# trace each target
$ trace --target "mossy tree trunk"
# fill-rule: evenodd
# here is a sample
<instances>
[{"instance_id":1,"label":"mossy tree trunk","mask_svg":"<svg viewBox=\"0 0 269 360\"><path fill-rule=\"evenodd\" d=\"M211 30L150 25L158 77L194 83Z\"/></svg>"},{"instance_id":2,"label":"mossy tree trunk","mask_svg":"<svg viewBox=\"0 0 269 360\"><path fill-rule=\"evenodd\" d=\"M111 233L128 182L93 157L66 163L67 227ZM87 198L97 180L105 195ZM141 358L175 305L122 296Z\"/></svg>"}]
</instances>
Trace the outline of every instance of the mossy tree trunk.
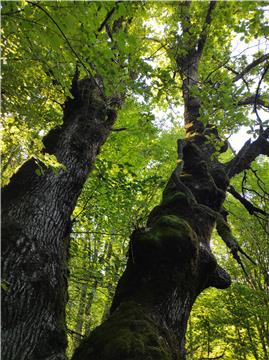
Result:
<instances>
[{"instance_id":1,"label":"mossy tree trunk","mask_svg":"<svg viewBox=\"0 0 269 360\"><path fill-rule=\"evenodd\" d=\"M255 158L258 153L266 152L265 148L266 134L251 144L247 143L242 151L230 163L222 164L211 158L214 147L206 142L202 134L186 137L183 143L183 160L173 173L163 193L163 198L160 204L152 210L145 228L133 232L131 236L127 266L125 271L119 282L112 305L110 317L84 340L73 356L73 360L119 360L181 360L185 359L184 342L188 319L193 303L202 291L211 286L221 289L229 287L230 278L226 271L219 266L210 248L210 240L213 228L217 222L217 230L236 256L237 249L225 219L225 212L222 208L230 177L249 164L250 159Z\"/></svg>"},{"instance_id":2,"label":"mossy tree trunk","mask_svg":"<svg viewBox=\"0 0 269 360\"><path fill-rule=\"evenodd\" d=\"M188 318L193 304L198 295L206 288L210 286L225 288L229 286L230 279L227 273L218 266L215 258L211 251L209 242L216 218L214 214L221 211L221 207L224 200L228 180L223 168L205 158L196 139L186 141L184 148L184 167L177 183L174 179L175 173L170 179L164 192L162 202L150 214L146 228L134 231L131 237L128 263L125 271L119 283L112 306L110 318L100 327L95 330L76 352L73 360L98 359L184 359L184 339Z\"/></svg>"},{"instance_id":3,"label":"mossy tree trunk","mask_svg":"<svg viewBox=\"0 0 269 360\"><path fill-rule=\"evenodd\" d=\"M249 140L237 155L227 164L220 163L213 154L218 150L220 154L227 149L227 145L221 142L217 129L209 124L204 124L199 120L201 108L199 98L190 92L191 87L197 83L199 64L207 36L207 31L216 2L210 1L204 27L198 40L187 42L184 56L175 55L175 62L182 79L182 94L185 109L184 116L186 131L186 138L178 141L178 164L171 176L164 191L161 203L152 210L145 228L133 232L130 240L129 255L126 269L119 282L112 305L110 317L84 340L75 353L72 360L181 360L185 359L184 340L190 311L196 299L203 290L211 286L222 289L229 287L231 281L229 275L218 264L210 248L210 240L213 229L216 224L219 234L237 259L240 250L226 222L226 215L223 205L230 179L248 167L259 154L269 154L268 129L264 132L252 144ZM181 31L188 33L186 37L188 39L190 26L188 13L191 2L183 2L185 16ZM178 49L185 45L179 42Z\"/></svg>"},{"instance_id":4,"label":"mossy tree trunk","mask_svg":"<svg viewBox=\"0 0 269 360\"><path fill-rule=\"evenodd\" d=\"M66 167L57 174L48 168L43 168L41 176L36 173L39 168L34 159L27 160L13 177L2 193L2 279L8 288L2 291L2 356L4 360L65 359L66 338L65 319L65 307L67 299L67 266L69 235L71 228L70 217L80 193L101 146L106 139L116 118L115 108L111 105L112 99L105 98L95 80L86 78L82 80L74 79L72 89L73 99L67 99L64 105L62 125L50 131L44 139L44 151L54 155Z\"/></svg>"}]
</instances>

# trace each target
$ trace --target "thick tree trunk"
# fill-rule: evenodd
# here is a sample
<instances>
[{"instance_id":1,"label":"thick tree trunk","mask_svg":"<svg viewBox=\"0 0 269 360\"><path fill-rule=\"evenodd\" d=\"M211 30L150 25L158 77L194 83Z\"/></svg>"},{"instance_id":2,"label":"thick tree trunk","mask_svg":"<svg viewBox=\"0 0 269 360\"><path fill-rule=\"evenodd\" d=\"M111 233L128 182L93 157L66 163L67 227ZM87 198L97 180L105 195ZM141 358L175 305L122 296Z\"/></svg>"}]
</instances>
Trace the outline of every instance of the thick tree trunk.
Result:
<instances>
[{"instance_id":1,"label":"thick tree trunk","mask_svg":"<svg viewBox=\"0 0 269 360\"><path fill-rule=\"evenodd\" d=\"M115 108L107 106L111 99L106 99L93 79L86 78L79 81L74 80L72 89L73 99L68 99L64 106L63 125L52 130L44 139L44 151L54 155L66 168L57 174L48 168L43 168L42 175L37 175L38 166L33 158L27 161L12 178L10 184L2 190L2 278L8 289L2 291L2 356L4 360L65 359L66 338L65 331L65 307L67 299L67 278L68 238L71 226L70 217L82 188L102 143L106 140L116 116Z\"/></svg>"},{"instance_id":2,"label":"thick tree trunk","mask_svg":"<svg viewBox=\"0 0 269 360\"><path fill-rule=\"evenodd\" d=\"M191 10L191 2L185 0L179 4L182 35L175 37L175 62L182 81L182 95L184 102L184 118L186 129L186 139L179 141L178 164L171 176L164 191L162 202L150 214L146 228L134 231L131 237L127 267L118 285L111 309L111 316L86 339L76 351L72 360L146 360L185 360L184 340L189 314L197 296L207 287L227 288L230 284L230 277L218 264L210 248L210 238L216 222L218 231L236 259L240 261L237 251L242 251L233 237L225 220L225 212L222 207L230 178L247 168L259 154L269 155L268 141L269 129L265 130L254 142L248 141L237 155L227 165L217 162L215 154L216 150L220 153L227 149L227 145L221 142L215 127L201 122L200 115L201 107L200 100L193 90L199 83L199 65L206 42L211 23L217 1L209 1L202 29L196 27Z\"/></svg>"},{"instance_id":3,"label":"thick tree trunk","mask_svg":"<svg viewBox=\"0 0 269 360\"><path fill-rule=\"evenodd\" d=\"M216 214L220 212L225 196L225 191L229 182L223 166L210 160L210 148L200 136L184 142L183 152L184 166L179 174L178 167L172 175L163 194L163 199L160 205L153 209L149 217L147 227L143 229L134 231L131 237L129 256L127 267L119 283L112 305L110 318L90 335L75 352L73 360L111 360L122 359L135 360L150 359L154 360L175 359L185 359L184 348L184 341L188 318L193 304L198 295L207 287L212 286L219 288L227 288L230 284L230 279L227 273L219 267L211 251L209 242L216 218Z\"/></svg>"}]
</instances>

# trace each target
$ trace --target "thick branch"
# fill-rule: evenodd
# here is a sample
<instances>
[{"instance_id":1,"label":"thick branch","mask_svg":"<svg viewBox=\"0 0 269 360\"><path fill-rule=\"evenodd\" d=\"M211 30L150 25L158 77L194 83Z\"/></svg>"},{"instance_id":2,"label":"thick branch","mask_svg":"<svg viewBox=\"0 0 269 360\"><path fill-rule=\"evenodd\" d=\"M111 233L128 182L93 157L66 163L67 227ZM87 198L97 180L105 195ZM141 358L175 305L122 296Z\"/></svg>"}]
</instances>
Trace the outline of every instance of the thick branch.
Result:
<instances>
[{"instance_id":1,"label":"thick branch","mask_svg":"<svg viewBox=\"0 0 269 360\"><path fill-rule=\"evenodd\" d=\"M242 99L238 101L238 105L253 105L255 104L256 96L255 94L248 97ZM263 99L262 101L261 96L258 96L256 103L259 106L261 106L265 108L269 109L269 103L266 103Z\"/></svg>"},{"instance_id":2,"label":"thick branch","mask_svg":"<svg viewBox=\"0 0 269 360\"><path fill-rule=\"evenodd\" d=\"M255 67L261 63L269 59L269 54L265 54L260 57L252 62L252 63L245 67L245 69L240 73L234 77L233 81L236 82L241 79L244 75L248 73Z\"/></svg>"},{"instance_id":3,"label":"thick branch","mask_svg":"<svg viewBox=\"0 0 269 360\"><path fill-rule=\"evenodd\" d=\"M269 128L267 128L255 141L251 143L251 139L247 141L239 152L231 161L226 164L227 173L230 179L237 174L250 167L252 161L254 161L257 156L261 155L265 155L269 156L269 143L268 139L269 135Z\"/></svg>"},{"instance_id":4,"label":"thick branch","mask_svg":"<svg viewBox=\"0 0 269 360\"><path fill-rule=\"evenodd\" d=\"M239 255L239 253L243 255L244 256L255 265L256 265L254 261L250 258L248 254L245 253L238 243L237 239L234 237L229 226L222 216L220 215L217 219L216 224L216 228L219 235L225 243L228 248L230 249L232 254L234 258L239 264L242 268L245 273L245 270L243 264Z\"/></svg>"}]
</instances>

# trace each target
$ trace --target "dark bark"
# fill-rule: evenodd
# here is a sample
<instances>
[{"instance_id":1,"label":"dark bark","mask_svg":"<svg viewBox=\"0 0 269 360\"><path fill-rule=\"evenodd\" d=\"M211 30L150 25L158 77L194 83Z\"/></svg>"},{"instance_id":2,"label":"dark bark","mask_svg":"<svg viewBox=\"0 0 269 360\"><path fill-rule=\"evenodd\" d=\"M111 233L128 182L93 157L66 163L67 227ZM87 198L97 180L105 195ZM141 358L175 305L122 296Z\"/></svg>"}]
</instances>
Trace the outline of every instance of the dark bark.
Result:
<instances>
[{"instance_id":1,"label":"dark bark","mask_svg":"<svg viewBox=\"0 0 269 360\"><path fill-rule=\"evenodd\" d=\"M34 159L28 160L12 178L8 186L2 190L2 278L8 289L2 291L2 354L4 360L65 359L66 336L65 331L65 307L67 299L67 267L69 235L71 227L70 217L82 188L102 143L106 140L116 117L116 110L111 106L112 99L105 98L94 80L86 78L79 81L74 79L72 89L73 99L68 99L64 104L62 125L52 130L44 139L44 151L54 155L66 167L57 174L50 169L43 167L41 177L35 172L39 168Z\"/></svg>"},{"instance_id":2,"label":"dark bark","mask_svg":"<svg viewBox=\"0 0 269 360\"><path fill-rule=\"evenodd\" d=\"M238 153L226 166L227 172L230 178L249 168L251 164L257 157L257 156L261 154L269 156L269 140L268 142L269 134L269 127L264 131L263 131L255 141L251 142L251 140L247 141L242 148Z\"/></svg>"},{"instance_id":3,"label":"dark bark","mask_svg":"<svg viewBox=\"0 0 269 360\"><path fill-rule=\"evenodd\" d=\"M182 92L185 110L184 115L186 130L186 139L179 142L178 165L172 174L164 191L160 205L154 208L149 216L146 228L134 231L131 236L127 266L125 271L119 282L112 305L110 317L84 340L75 353L72 360L128 360L185 360L184 342L188 319L193 303L202 291L211 286L222 289L229 287L231 282L230 278L226 271L219 266L210 248L210 238L216 222L219 233L236 258L240 260L237 253L240 249L232 235L226 221L223 206L230 178L244 169L261 153L267 153L267 133L262 134L257 141L246 145L232 161L227 164L222 164L215 159L216 148L220 148L219 152L227 151L227 146L220 146L221 142L216 129L209 124L205 125L199 120L200 112L200 99L190 91L197 84L199 63L206 40L216 2L210 2L201 35L196 40L188 36L188 44L181 44L179 39L178 48L183 46L186 53L185 57L176 56L175 60L182 80ZM182 29L186 34L192 25L189 16L190 2L182 2L180 5L183 16ZM208 142L208 134L215 140Z\"/></svg>"},{"instance_id":4,"label":"dark bark","mask_svg":"<svg viewBox=\"0 0 269 360\"><path fill-rule=\"evenodd\" d=\"M228 183L223 166L210 160L201 150L200 137L185 142L183 153L184 166L177 182L172 175L163 194L163 199L160 205L153 209L149 217L147 227L143 229L134 231L131 237L129 256L127 267L118 285L111 309L111 316L107 321L92 333L88 339L84 341L75 354L73 360L96 359L110 360L119 359L184 359L184 339L189 315L193 304L198 295L207 287L212 286L219 288L227 288L230 284L230 279L227 273L218 266L215 258L210 249L210 237L216 220L215 213L221 211Z\"/></svg>"}]
</instances>

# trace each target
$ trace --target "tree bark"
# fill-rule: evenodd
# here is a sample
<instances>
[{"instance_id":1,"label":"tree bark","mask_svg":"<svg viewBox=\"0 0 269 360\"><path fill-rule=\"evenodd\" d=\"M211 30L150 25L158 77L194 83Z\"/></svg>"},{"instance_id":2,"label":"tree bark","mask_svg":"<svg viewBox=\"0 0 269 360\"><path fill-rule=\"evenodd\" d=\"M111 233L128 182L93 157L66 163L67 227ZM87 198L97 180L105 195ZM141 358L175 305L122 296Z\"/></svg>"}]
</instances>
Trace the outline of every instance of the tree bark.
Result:
<instances>
[{"instance_id":1,"label":"tree bark","mask_svg":"<svg viewBox=\"0 0 269 360\"><path fill-rule=\"evenodd\" d=\"M182 81L182 92L185 110L184 115L186 130L186 139L178 141L178 164L171 176L164 191L160 205L154 208L149 216L146 228L134 231L131 237L127 267L118 285L111 309L111 316L98 328L90 334L89 338L84 340L73 356L73 360L114 360L118 359L139 360L185 360L184 344L188 318L193 304L200 293L211 285L217 288L227 288L230 284L230 277L218 264L210 248L210 239L215 223L219 221L219 229L227 243L231 243L229 228L222 216L222 207L230 178L226 174L226 165L220 163L212 157L220 140L216 129L209 124L206 126L199 121L200 111L200 103L199 98L190 94L190 88L197 83L198 75L198 67L215 3L210 2L204 28L197 43L187 43L186 56L175 58ZM189 19L188 15L189 7L188 2L183 2L186 24L182 23L183 31L187 31ZM207 134L214 137L214 142L208 142ZM221 147L220 152L226 151L226 147Z\"/></svg>"},{"instance_id":2,"label":"tree bark","mask_svg":"<svg viewBox=\"0 0 269 360\"><path fill-rule=\"evenodd\" d=\"M184 36L179 37L177 46L185 50L185 55L176 55L175 60L182 82L182 95L184 102L184 118L186 129L186 139L178 141L178 164L171 176L164 191L161 203L152 210L145 228L134 231L130 240L129 255L126 269L118 285L112 305L110 317L84 340L73 356L73 360L119 360L185 360L184 342L188 319L193 303L202 291L211 286L222 289L230 286L231 281L229 275L218 264L210 248L210 239L215 224L220 235L231 250L234 257L240 262L238 252L244 253L232 235L226 220L226 215L223 205L230 179L248 167L259 154L269 154L268 130L264 131L253 143L247 142L240 152L227 164L220 163L215 157L216 149L221 153L227 151L227 144L223 144L216 128L209 123L204 125L200 120L201 110L200 99L192 91L193 86L197 85L199 78L198 73L199 65L216 2L212 0L208 5L208 9L203 28L198 39L190 36L189 28L193 26L190 20L190 2L183 2L179 5L184 15L181 23L183 34L186 33L186 43L180 41Z\"/></svg>"},{"instance_id":3,"label":"tree bark","mask_svg":"<svg viewBox=\"0 0 269 360\"><path fill-rule=\"evenodd\" d=\"M112 360L120 359L185 359L184 341L188 318L193 304L198 295L207 287L212 286L219 288L227 288L230 284L230 279L227 273L218 266L215 258L210 249L210 238L216 219L215 214L221 211L229 180L226 175L223 165L210 161L210 153L202 151L201 147L206 146L199 137L186 141L183 150L184 167L180 174L173 173L163 193L163 199L160 205L153 209L148 219L147 227L133 232L130 243L129 257L126 269L119 283L112 305L110 318L90 335L75 352L73 360L95 359Z\"/></svg>"},{"instance_id":4,"label":"tree bark","mask_svg":"<svg viewBox=\"0 0 269 360\"><path fill-rule=\"evenodd\" d=\"M66 100L63 111L63 124L51 130L44 140L44 151L55 155L60 163L65 166L65 170L61 169L58 174L43 166L41 176L36 175L39 167L33 159L27 160L2 191L2 278L8 289L2 291L2 355L4 360L65 359L66 338L65 327L65 307L67 300L67 267L69 236L71 228L70 217L80 193L101 146L106 139L116 118L115 99L105 97L96 81L89 78L81 80L74 79L71 92L74 97Z\"/></svg>"}]
</instances>

